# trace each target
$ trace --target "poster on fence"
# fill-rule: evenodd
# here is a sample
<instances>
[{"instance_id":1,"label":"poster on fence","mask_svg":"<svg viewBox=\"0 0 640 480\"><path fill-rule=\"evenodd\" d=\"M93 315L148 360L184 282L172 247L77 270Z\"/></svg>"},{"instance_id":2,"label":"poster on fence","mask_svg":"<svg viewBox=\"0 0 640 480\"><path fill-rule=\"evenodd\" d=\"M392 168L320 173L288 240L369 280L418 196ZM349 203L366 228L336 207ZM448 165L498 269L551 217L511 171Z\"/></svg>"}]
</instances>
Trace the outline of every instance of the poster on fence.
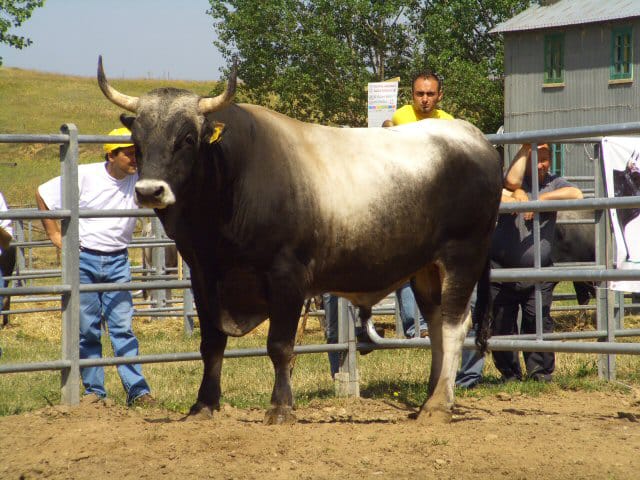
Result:
<instances>
[{"instance_id":1,"label":"poster on fence","mask_svg":"<svg viewBox=\"0 0 640 480\"><path fill-rule=\"evenodd\" d=\"M602 141L602 147L607 195L611 198L616 197L640 196L640 137L605 137ZM632 208L628 209L613 209L609 210L616 244L615 260L618 269L640 269L640 208ZM613 281L610 286L614 290L632 292L640 292L640 280L634 281Z\"/></svg>"},{"instance_id":2,"label":"poster on fence","mask_svg":"<svg viewBox=\"0 0 640 480\"><path fill-rule=\"evenodd\" d=\"M384 82L374 82L368 84L368 127L381 127L384 121L391 119L397 107L398 81L386 81Z\"/></svg>"}]
</instances>

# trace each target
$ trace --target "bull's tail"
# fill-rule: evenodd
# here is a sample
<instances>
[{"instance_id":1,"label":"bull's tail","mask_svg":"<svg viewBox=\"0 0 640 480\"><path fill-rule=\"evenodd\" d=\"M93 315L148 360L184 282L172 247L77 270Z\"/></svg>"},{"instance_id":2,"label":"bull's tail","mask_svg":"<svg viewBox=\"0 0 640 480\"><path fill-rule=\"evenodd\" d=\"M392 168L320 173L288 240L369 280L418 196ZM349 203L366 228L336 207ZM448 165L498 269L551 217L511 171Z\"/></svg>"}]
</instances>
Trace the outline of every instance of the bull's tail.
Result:
<instances>
[{"instance_id":1,"label":"bull's tail","mask_svg":"<svg viewBox=\"0 0 640 480\"><path fill-rule=\"evenodd\" d=\"M476 344L480 349L481 354L487 353L487 342L491 334L492 323L491 318L491 312L490 277L490 261L488 257L477 286L477 297L474 312L474 317L475 331L476 335L475 340Z\"/></svg>"}]
</instances>

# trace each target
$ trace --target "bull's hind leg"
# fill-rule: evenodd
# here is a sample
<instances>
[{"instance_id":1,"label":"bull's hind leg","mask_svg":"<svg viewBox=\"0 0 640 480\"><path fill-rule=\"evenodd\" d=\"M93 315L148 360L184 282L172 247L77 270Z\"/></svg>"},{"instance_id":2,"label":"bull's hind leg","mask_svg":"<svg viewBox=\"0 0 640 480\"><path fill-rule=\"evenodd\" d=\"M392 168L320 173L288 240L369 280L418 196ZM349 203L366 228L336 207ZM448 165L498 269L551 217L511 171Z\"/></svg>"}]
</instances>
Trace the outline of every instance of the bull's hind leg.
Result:
<instances>
[{"instance_id":1,"label":"bull's hind leg","mask_svg":"<svg viewBox=\"0 0 640 480\"><path fill-rule=\"evenodd\" d=\"M454 277L440 264L433 264L417 274L414 284L416 299L429 323L429 329L432 348L432 360L427 399L421 408L419 418L445 422L450 421L454 400L454 387L456 372L459 365L462 345L471 322L468 306L469 299L474 285L473 279Z\"/></svg>"}]
</instances>

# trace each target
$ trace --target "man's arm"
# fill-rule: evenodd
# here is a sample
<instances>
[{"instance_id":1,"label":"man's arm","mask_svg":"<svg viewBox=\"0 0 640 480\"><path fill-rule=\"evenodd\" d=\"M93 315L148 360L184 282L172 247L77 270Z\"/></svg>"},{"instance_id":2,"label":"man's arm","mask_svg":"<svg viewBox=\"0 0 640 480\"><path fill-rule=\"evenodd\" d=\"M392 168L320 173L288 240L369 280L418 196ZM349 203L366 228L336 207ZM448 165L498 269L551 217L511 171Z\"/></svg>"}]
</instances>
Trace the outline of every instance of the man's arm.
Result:
<instances>
[{"instance_id":1,"label":"man's arm","mask_svg":"<svg viewBox=\"0 0 640 480\"><path fill-rule=\"evenodd\" d=\"M580 189L576 187L570 186L565 186L567 187L562 187L555 190L541 193L538 198L540 201L559 200L565 200L582 199L583 195ZM533 220L534 212L524 212L523 214L525 220Z\"/></svg>"},{"instance_id":2,"label":"man's arm","mask_svg":"<svg viewBox=\"0 0 640 480\"><path fill-rule=\"evenodd\" d=\"M44 227L46 233L48 237L57 248L62 248L61 231L60 225L58 221L54 219L42 219L42 223ZM36 199L37 205L39 210L47 211L50 210L40 195L38 191L36 191Z\"/></svg>"},{"instance_id":3,"label":"man's arm","mask_svg":"<svg viewBox=\"0 0 640 480\"><path fill-rule=\"evenodd\" d=\"M539 195L539 200L563 200L582 199L583 195L580 189L576 187L571 186L567 186L552 191L544 192Z\"/></svg>"},{"instance_id":4,"label":"man's arm","mask_svg":"<svg viewBox=\"0 0 640 480\"><path fill-rule=\"evenodd\" d=\"M510 165L505 178L504 183L505 188L514 191L521 188L525 173L526 166L531 148L531 144L523 144L514 157Z\"/></svg>"}]
</instances>

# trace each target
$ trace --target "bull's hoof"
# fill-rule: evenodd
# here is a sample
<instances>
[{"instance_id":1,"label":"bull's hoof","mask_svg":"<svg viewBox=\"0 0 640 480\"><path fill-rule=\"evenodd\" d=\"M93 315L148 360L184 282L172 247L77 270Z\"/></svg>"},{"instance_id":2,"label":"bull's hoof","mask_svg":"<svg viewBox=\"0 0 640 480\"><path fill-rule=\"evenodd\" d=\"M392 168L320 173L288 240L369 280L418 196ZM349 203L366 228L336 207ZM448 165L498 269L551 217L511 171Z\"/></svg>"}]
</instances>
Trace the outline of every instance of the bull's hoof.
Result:
<instances>
[{"instance_id":1,"label":"bull's hoof","mask_svg":"<svg viewBox=\"0 0 640 480\"><path fill-rule=\"evenodd\" d=\"M184 420L209 420L213 418L213 414L214 408L206 406L202 403L198 402L191 407L188 415Z\"/></svg>"},{"instance_id":2,"label":"bull's hoof","mask_svg":"<svg viewBox=\"0 0 640 480\"><path fill-rule=\"evenodd\" d=\"M275 407L268 410L265 415L264 424L269 425L276 425L293 424L297 422L297 419L293 413L291 407Z\"/></svg>"},{"instance_id":3,"label":"bull's hoof","mask_svg":"<svg viewBox=\"0 0 640 480\"><path fill-rule=\"evenodd\" d=\"M442 408L430 408L432 409L422 408L415 419L419 422L426 424L446 424L451 423L452 419L452 414L451 410Z\"/></svg>"}]
</instances>

